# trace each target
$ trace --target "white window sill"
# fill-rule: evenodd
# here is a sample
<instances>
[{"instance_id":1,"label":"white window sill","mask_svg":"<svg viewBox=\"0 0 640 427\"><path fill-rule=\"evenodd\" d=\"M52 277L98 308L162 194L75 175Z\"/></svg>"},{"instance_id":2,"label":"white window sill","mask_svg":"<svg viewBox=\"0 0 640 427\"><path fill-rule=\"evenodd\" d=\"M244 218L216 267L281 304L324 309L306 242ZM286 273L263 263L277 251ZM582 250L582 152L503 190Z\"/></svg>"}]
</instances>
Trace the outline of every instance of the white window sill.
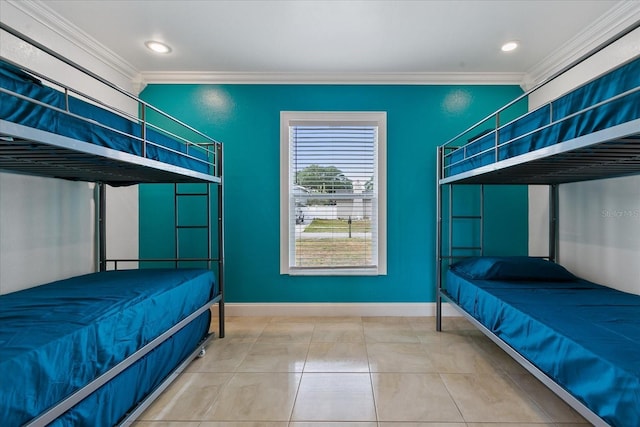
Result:
<instances>
[{"instance_id":1,"label":"white window sill","mask_svg":"<svg viewBox=\"0 0 640 427\"><path fill-rule=\"evenodd\" d=\"M381 272L378 267L362 268L353 267L351 268L290 268L287 272L283 272L283 274L294 276L375 276L386 275L386 272Z\"/></svg>"}]
</instances>

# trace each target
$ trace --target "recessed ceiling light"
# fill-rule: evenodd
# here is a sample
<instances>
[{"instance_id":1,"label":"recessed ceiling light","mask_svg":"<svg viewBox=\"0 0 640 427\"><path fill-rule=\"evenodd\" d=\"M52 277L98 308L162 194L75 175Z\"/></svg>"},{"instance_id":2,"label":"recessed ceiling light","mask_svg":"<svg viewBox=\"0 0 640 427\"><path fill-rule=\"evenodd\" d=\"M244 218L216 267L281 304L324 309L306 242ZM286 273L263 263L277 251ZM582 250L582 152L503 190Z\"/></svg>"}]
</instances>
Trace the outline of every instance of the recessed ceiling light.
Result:
<instances>
[{"instance_id":1,"label":"recessed ceiling light","mask_svg":"<svg viewBox=\"0 0 640 427\"><path fill-rule=\"evenodd\" d=\"M512 41L505 43L501 48L501 50L504 52L509 52L515 50L518 46L518 42L514 41Z\"/></svg>"},{"instance_id":2,"label":"recessed ceiling light","mask_svg":"<svg viewBox=\"0 0 640 427\"><path fill-rule=\"evenodd\" d=\"M145 41L145 46L149 49L157 53L166 54L171 52L171 48L168 45L161 42L155 41L147 41L146 43Z\"/></svg>"}]
</instances>

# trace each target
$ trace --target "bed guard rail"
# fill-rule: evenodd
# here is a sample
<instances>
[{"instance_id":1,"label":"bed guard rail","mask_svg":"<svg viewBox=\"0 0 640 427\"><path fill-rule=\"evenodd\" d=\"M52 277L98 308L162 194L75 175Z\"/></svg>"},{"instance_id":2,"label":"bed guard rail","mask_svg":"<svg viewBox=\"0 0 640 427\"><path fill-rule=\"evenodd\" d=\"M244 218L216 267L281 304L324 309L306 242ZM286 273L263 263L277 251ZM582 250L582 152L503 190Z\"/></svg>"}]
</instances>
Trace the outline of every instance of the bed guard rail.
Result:
<instances>
[{"instance_id":1,"label":"bed guard rail","mask_svg":"<svg viewBox=\"0 0 640 427\"><path fill-rule=\"evenodd\" d=\"M153 146L203 165L211 176L221 177L221 147L222 143L145 101L88 69L67 58L0 21L0 30L12 35L81 73L111 92L109 96L123 103L132 103L132 110L137 109L137 114L126 112L122 108L98 99L59 81L15 62L3 56L1 60L17 68L42 80L44 84L58 90L64 94L64 108L51 105L10 90L0 87L1 92L28 102L72 117L98 126L106 130L132 139L140 144L141 157L147 158L148 147ZM69 100L71 96L87 102L138 125L136 131L127 132L95 119L83 117L71 111ZM179 143L179 148L168 147L149 140L148 135L150 129Z\"/></svg>"},{"instance_id":2,"label":"bed guard rail","mask_svg":"<svg viewBox=\"0 0 640 427\"><path fill-rule=\"evenodd\" d=\"M579 115L633 94L640 92L640 87L636 87L584 108L569 115L553 119L553 104L557 99L542 105L534 110L528 112L528 114L534 114L545 109L549 110L547 116L548 120L535 129L506 140L500 138L500 132L520 118L518 111L528 111L528 97L533 93L550 82L611 44L640 27L640 22L635 24L588 52L550 76L538 83L510 102L458 134L440 146L441 150L438 154L440 158L440 177L445 178L452 175L451 168L465 161L492 153L495 163L499 160L499 149L559 123L570 119ZM484 146L478 150L474 149L473 153L466 153L469 146L475 143L488 134L492 134L493 143L490 147ZM607 72L595 77L581 86L585 86L601 77Z\"/></svg>"}]
</instances>

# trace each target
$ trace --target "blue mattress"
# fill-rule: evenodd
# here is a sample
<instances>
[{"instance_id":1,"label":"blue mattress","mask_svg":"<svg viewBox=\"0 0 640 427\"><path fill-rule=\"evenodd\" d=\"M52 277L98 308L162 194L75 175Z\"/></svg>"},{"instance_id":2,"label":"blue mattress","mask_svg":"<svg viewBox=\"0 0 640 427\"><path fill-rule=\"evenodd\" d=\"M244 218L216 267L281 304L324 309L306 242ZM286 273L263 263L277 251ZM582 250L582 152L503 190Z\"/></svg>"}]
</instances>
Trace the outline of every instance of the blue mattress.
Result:
<instances>
[{"instance_id":1,"label":"blue mattress","mask_svg":"<svg viewBox=\"0 0 640 427\"><path fill-rule=\"evenodd\" d=\"M134 121L74 97L69 97L69 112L82 118L79 118L0 91L0 119L75 139L84 142L139 156L143 156L143 144L141 140L142 126ZM147 126L146 133L147 142L144 157L206 174L211 174L207 152L199 147L189 146ZM62 110L66 109L65 94L42 84L38 79L7 63L0 61L0 87L13 92Z\"/></svg>"},{"instance_id":2,"label":"blue mattress","mask_svg":"<svg viewBox=\"0 0 640 427\"><path fill-rule=\"evenodd\" d=\"M612 426L631 427L640 425L640 296L626 293L579 279L567 281L474 280L449 270L446 277L447 292L453 301Z\"/></svg>"},{"instance_id":3,"label":"blue mattress","mask_svg":"<svg viewBox=\"0 0 640 427\"><path fill-rule=\"evenodd\" d=\"M500 146L496 155L494 148L496 144L496 129L472 140L466 145L452 152L446 161L446 177L451 176L569 140L640 118L640 92L631 93L578 114L581 110L608 100L640 86L640 57L567 94L513 121L498 129L497 141Z\"/></svg>"},{"instance_id":4,"label":"blue mattress","mask_svg":"<svg viewBox=\"0 0 640 427\"><path fill-rule=\"evenodd\" d=\"M107 371L212 299L217 293L213 273L207 270L183 269L143 269L94 273L0 296L0 414L4 426L20 426ZM159 382L176 364L170 364L185 357L207 334L210 314L208 310L190 325L123 373L62 417L58 425L112 425L155 384ZM128 393L116 392L119 383Z\"/></svg>"}]
</instances>

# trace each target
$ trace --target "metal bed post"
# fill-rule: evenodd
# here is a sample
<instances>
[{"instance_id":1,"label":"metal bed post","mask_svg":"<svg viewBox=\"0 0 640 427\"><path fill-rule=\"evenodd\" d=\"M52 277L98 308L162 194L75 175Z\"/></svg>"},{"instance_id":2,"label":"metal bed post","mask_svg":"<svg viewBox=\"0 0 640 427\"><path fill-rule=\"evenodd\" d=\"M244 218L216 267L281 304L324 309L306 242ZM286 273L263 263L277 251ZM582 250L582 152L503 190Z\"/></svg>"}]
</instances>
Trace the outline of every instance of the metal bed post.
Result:
<instances>
[{"instance_id":1,"label":"metal bed post","mask_svg":"<svg viewBox=\"0 0 640 427\"><path fill-rule=\"evenodd\" d=\"M212 184L206 183L206 202L207 234L207 256L208 260L207 263L207 267L210 271L212 268L212 237L211 228L212 224L211 215L212 215L211 208L211 188Z\"/></svg>"},{"instance_id":2,"label":"metal bed post","mask_svg":"<svg viewBox=\"0 0 640 427\"><path fill-rule=\"evenodd\" d=\"M447 184L448 192L448 232L447 239L448 253L447 255L449 262L453 259L453 254L454 250L453 245L453 224L454 220L453 215L453 203L454 184Z\"/></svg>"},{"instance_id":3,"label":"metal bed post","mask_svg":"<svg viewBox=\"0 0 640 427\"><path fill-rule=\"evenodd\" d=\"M485 192L484 191L485 187L484 184L480 184L480 205L479 220L480 224L479 225L480 230L479 231L479 248L480 256L484 256L484 200L484 196Z\"/></svg>"},{"instance_id":4,"label":"metal bed post","mask_svg":"<svg viewBox=\"0 0 640 427\"><path fill-rule=\"evenodd\" d=\"M141 116L142 125L141 126L141 136L142 142L141 153L142 157L147 157L147 131L146 108L146 104L141 104L140 112Z\"/></svg>"},{"instance_id":5,"label":"metal bed post","mask_svg":"<svg viewBox=\"0 0 640 427\"><path fill-rule=\"evenodd\" d=\"M174 245L175 243L174 252L174 263L175 263L174 267L178 269L179 263L179 249L180 245L179 238L179 229L180 231L179 223L180 225L179 218L179 207L178 200L179 194L178 183L173 183L174 191Z\"/></svg>"},{"instance_id":6,"label":"metal bed post","mask_svg":"<svg viewBox=\"0 0 640 427\"><path fill-rule=\"evenodd\" d=\"M442 173L443 147L439 146L437 149L436 196L436 213L437 217L436 234L436 279L437 283L436 294L436 331L442 331L442 299L441 295L442 283L442 274L441 270L442 258L442 194L440 182Z\"/></svg>"},{"instance_id":7,"label":"metal bed post","mask_svg":"<svg viewBox=\"0 0 640 427\"><path fill-rule=\"evenodd\" d=\"M219 337L223 339L225 335L224 312L224 230L223 215L224 211L223 206L224 199L223 170L223 149L222 144L216 144L216 167L220 181L217 193L218 223L218 279L221 298L218 303L219 315Z\"/></svg>"},{"instance_id":8,"label":"metal bed post","mask_svg":"<svg viewBox=\"0 0 640 427\"><path fill-rule=\"evenodd\" d=\"M97 183L98 191L98 209L97 207L98 215L98 241L99 251L98 255L99 261L99 271L106 271L106 221L106 185L103 183Z\"/></svg>"},{"instance_id":9,"label":"metal bed post","mask_svg":"<svg viewBox=\"0 0 640 427\"><path fill-rule=\"evenodd\" d=\"M549 187L549 261L558 262L559 234L559 222L558 217L559 211L558 207L559 197L558 184L551 184Z\"/></svg>"}]
</instances>

